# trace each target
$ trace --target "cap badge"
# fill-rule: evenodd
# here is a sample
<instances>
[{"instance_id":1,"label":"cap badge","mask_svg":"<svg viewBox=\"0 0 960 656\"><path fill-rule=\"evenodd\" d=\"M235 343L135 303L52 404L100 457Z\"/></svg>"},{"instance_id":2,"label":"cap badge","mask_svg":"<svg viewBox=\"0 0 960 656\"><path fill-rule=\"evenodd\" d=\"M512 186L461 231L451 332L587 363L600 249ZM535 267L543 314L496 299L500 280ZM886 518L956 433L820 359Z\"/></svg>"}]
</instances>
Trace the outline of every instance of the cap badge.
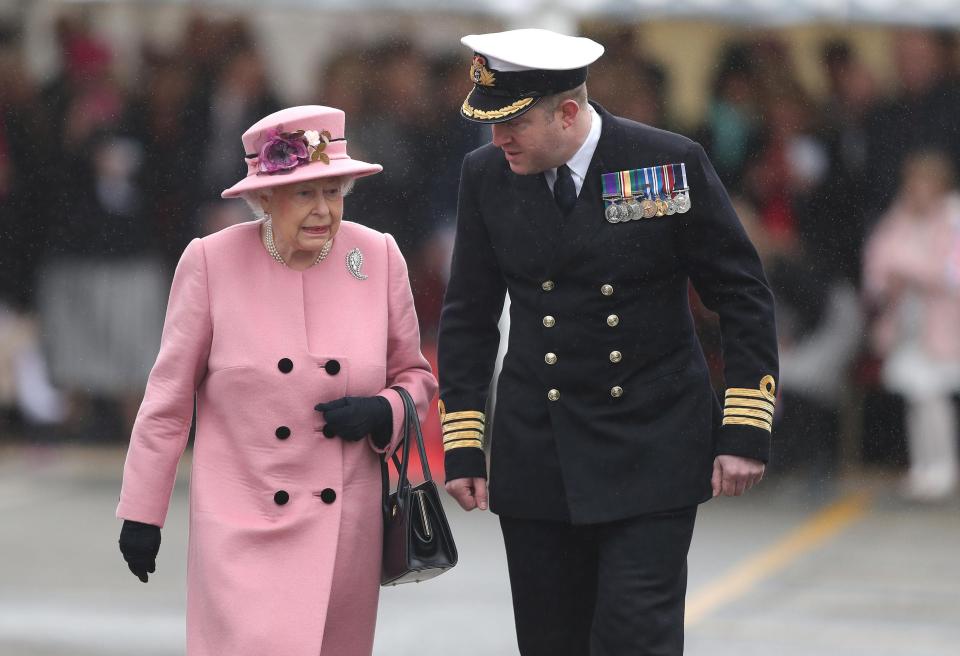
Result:
<instances>
[{"instance_id":1,"label":"cap badge","mask_svg":"<svg viewBox=\"0 0 960 656\"><path fill-rule=\"evenodd\" d=\"M495 86L495 76L493 72L487 68L487 61L482 55L474 55L471 68L471 78L474 84L480 86L492 87Z\"/></svg>"}]
</instances>

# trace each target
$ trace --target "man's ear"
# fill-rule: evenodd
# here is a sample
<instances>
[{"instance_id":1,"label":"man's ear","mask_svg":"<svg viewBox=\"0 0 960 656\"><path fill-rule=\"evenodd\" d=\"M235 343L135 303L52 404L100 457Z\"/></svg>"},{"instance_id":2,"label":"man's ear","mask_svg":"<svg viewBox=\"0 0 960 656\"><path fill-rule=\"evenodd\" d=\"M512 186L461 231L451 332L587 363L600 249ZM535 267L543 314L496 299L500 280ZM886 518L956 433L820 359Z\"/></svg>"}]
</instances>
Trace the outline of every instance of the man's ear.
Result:
<instances>
[{"instance_id":1,"label":"man's ear","mask_svg":"<svg viewBox=\"0 0 960 656\"><path fill-rule=\"evenodd\" d=\"M564 128L570 128L575 124L577 117L582 110L576 100L571 99L567 99L562 102L558 108L561 114L561 120Z\"/></svg>"}]
</instances>

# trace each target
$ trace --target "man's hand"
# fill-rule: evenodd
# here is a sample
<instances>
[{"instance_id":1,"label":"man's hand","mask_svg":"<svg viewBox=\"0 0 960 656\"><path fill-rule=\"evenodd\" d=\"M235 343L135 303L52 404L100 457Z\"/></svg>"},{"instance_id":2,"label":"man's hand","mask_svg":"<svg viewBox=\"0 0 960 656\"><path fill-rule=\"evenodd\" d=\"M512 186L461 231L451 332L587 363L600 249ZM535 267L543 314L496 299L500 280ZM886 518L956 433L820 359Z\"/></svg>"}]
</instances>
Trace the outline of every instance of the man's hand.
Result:
<instances>
[{"instance_id":1,"label":"man's hand","mask_svg":"<svg viewBox=\"0 0 960 656\"><path fill-rule=\"evenodd\" d=\"M720 455L715 458L712 479L713 496L740 496L763 478L765 466L761 461L750 458L728 455Z\"/></svg>"},{"instance_id":2,"label":"man's hand","mask_svg":"<svg viewBox=\"0 0 960 656\"><path fill-rule=\"evenodd\" d=\"M477 477L478 478L462 478L450 480L446 483L445 488L450 495L457 501L462 508L468 511L478 508L481 510L486 510L488 501L487 490L487 483L486 479Z\"/></svg>"}]
</instances>

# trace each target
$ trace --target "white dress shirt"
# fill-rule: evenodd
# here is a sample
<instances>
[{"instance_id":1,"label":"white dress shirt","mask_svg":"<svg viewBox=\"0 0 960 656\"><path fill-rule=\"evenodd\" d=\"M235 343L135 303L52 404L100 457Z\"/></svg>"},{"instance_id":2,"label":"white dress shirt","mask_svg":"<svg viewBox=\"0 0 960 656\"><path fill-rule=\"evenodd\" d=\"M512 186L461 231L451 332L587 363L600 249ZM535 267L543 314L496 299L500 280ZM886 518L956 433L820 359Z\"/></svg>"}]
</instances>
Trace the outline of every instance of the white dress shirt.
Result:
<instances>
[{"instance_id":1,"label":"white dress shirt","mask_svg":"<svg viewBox=\"0 0 960 656\"><path fill-rule=\"evenodd\" d=\"M591 125L587 137L579 149L567 163L571 171L577 194L579 196L591 161L597 146L600 136L602 124L602 120L592 106L588 105L588 111L591 118ZM557 169L553 168L544 172L547 183L552 193L557 176Z\"/></svg>"}]
</instances>

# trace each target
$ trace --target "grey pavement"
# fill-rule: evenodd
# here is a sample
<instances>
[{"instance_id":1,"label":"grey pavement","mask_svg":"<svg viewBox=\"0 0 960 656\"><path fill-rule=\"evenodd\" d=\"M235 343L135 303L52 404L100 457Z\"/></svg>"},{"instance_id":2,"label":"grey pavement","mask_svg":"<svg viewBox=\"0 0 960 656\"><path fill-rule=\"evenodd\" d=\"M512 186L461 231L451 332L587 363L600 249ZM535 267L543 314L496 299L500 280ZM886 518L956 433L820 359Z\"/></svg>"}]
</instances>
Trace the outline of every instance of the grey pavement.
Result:
<instances>
[{"instance_id":1,"label":"grey pavement","mask_svg":"<svg viewBox=\"0 0 960 656\"><path fill-rule=\"evenodd\" d=\"M736 595L730 595L688 624L686 653L693 656L802 656L958 656L960 643L960 498L932 507L910 505L897 499L892 478L863 475L816 484L798 479L768 480L745 498L716 500L702 506L691 552L688 602L696 602L731 573L760 561L833 502L856 490L868 490L873 499L866 513L790 555ZM183 654L186 534L187 462L182 468L164 535L157 573L146 586L129 574L115 546L120 523L113 517L124 453L117 448L67 449L12 447L0 450L0 656L174 656ZM459 656L516 655L505 561L495 516L462 512L451 505L447 509L462 558L456 569L424 584L388 588L382 591L375 653L392 656L450 652Z\"/></svg>"}]
</instances>

